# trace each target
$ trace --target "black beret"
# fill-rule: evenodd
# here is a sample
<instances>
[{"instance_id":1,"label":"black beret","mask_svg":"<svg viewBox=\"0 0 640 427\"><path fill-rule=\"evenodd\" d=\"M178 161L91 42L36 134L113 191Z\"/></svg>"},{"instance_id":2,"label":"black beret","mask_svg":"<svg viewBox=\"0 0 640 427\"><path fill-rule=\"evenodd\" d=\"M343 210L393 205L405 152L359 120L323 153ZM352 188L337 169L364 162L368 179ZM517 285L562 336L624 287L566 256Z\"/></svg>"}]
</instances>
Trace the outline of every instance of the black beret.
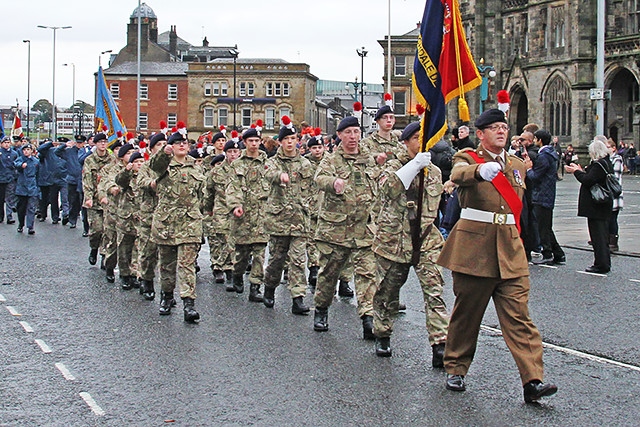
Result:
<instances>
[{"instance_id":1,"label":"black beret","mask_svg":"<svg viewBox=\"0 0 640 427\"><path fill-rule=\"evenodd\" d=\"M219 132L212 136L212 138L211 143L215 143L218 139L225 138L226 138L225 134L221 133L223 132Z\"/></svg>"},{"instance_id":2,"label":"black beret","mask_svg":"<svg viewBox=\"0 0 640 427\"><path fill-rule=\"evenodd\" d=\"M128 151L134 150L134 148L132 144L128 143L123 145L119 148L117 155L118 158L121 158L125 156Z\"/></svg>"},{"instance_id":3,"label":"black beret","mask_svg":"<svg viewBox=\"0 0 640 427\"><path fill-rule=\"evenodd\" d=\"M75 138L75 142L83 142L83 143L87 141L87 138L83 135L76 135Z\"/></svg>"},{"instance_id":4,"label":"black beret","mask_svg":"<svg viewBox=\"0 0 640 427\"><path fill-rule=\"evenodd\" d=\"M321 136L314 136L314 137L308 140L306 145L309 148L313 146L316 146L323 145L323 141Z\"/></svg>"},{"instance_id":5,"label":"black beret","mask_svg":"<svg viewBox=\"0 0 640 427\"><path fill-rule=\"evenodd\" d=\"M138 151L136 151L130 156L129 161L129 163L131 163L135 160L141 158L143 158L142 154Z\"/></svg>"},{"instance_id":6,"label":"black beret","mask_svg":"<svg viewBox=\"0 0 640 427\"><path fill-rule=\"evenodd\" d=\"M242 134L242 138L243 140L251 137L257 137L259 138L260 136L255 128L249 128Z\"/></svg>"},{"instance_id":7,"label":"black beret","mask_svg":"<svg viewBox=\"0 0 640 427\"><path fill-rule=\"evenodd\" d=\"M406 141L410 139L416 132L420 130L420 122L412 122L404 129L399 139L401 141Z\"/></svg>"},{"instance_id":8,"label":"black beret","mask_svg":"<svg viewBox=\"0 0 640 427\"><path fill-rule=\"evenodd\" d=\"M178 132L176 132L169 136L169 137L167 141L167 144L171 145L172 144L186 140L184 136L180 133Z\"/></svg>"},{"instance_id":9,"label":"black beret","mask_svg":"<svg viewBox=\"0 0 640 427\"><path fill-rule=\"evenodd\" d=\"M63 136L57 138L57 142L60 142L65 143L71 140L69 140L69 139Z\"/></svg>"},{"instance_id":10,"label":"black beret","mask_svg":"<svg viewBox=\"0 0 640 427\"><path fill-rule=\"evenodd\" d=\"M213 166L223 161L226 157L224 154L220 154L213 157L210 164Z\"/></svg>"},{"instance_id":11,"label":"black beret","mask_svg":"<svg viewBox=\"0 0 640 427\"><path fill-rule=\"evenodd\" d=\"M507 123L507 120L504 113L498 109L490 109L485 111L476 119L475 124L476 129L483 129L496 122Z\"/></svg>"},{"instance_id":12,"label":"black beret","mask_svg":"<svg viewBox=\"0 0 640 427\"><path fill-rule=\"evenodd\" d=\"M245 147L242 141L237 141L232 139L227 141L224 147L225 152L230 149L239 149L241 150L245 148Z\"/></svg>"},{"instance_id":13,"label":"black beret","mask_svg":"<svg viewBox=\"0 0 640 427\"><path fill-rule=\"evenodd\" d=\"M162 132L158 132L151 137L149 145L149 148L153 148L158 142L167 140L166 135Z\"/></svg>"},{"instance_id":14,"label":"black beret","mask_svg":"<svg viewBox=\"0 0 640 427\"><path fill-rule=\"evenodd\" d=\"M340 122L337 128L337 131L339 132L349 127L360 127L360 125L358 119L354 116L348 116L343 119Z\"/></svg>"},{"instance_id":15,"label":"black beret","mask_svg":"<svg viewBox=\"0 0 640 427\"><path fill-rule=\"evenodd\" d=\"M29 143L24 145L20 148L23 150L29 148L34 149L34 146L31 144Z\"/></svg>"},{"instance_id":16,"label":"black beret","mask_svg":"<svg viewBox=\"0 0 640 427\"><path fill-rule=\"evenodd\" d=\"M394 113L390 106L386 105L385 105L378 109L375 116L375 121L379 120L384 114L394 114Z\"/></svg>"},{"instance_id":17,"label":"black beret","mask_svg":"<svg viewBox=\"0 0 640 427\"><path fill-rule=\"evenodd\" d=\"M96 143L103 140L108 140L107 135L102 132L100 132L94 135L94 142Z\"/></svg>"},{"instance_id":18,"label":"black beret","mask_svg":"<svg viewBox=\"0 0 640 427\"><path fill-rule=\"evenodd\" d=\"M281 127L279 131L278 137L277 139L281 141L282 140L286 137L291 135L295 135L296 133L296 129L292 126L290 127L285 126Z\"/></svg>"},{"instance_id":19,"label":"black beret","mask_svg":"<svg viewBox=\"0 0 640 427\"><path fill-rule=\"evenodd\" d=\"M193 149L189 151L188 155L194 158L195 159L203 159L206 155L206 154L205 150L204 150Z\"/></svg>"}]
</instances>

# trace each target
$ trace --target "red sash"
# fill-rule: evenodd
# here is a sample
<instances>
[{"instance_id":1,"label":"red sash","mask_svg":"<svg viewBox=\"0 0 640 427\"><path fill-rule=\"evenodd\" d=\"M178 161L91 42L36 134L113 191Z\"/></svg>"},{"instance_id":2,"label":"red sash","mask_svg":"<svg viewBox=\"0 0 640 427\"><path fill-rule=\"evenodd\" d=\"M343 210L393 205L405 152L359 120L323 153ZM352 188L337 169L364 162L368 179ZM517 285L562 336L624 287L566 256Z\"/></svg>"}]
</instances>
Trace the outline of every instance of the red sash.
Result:
<instances>
[{"instance_id":1,"label":"red sash","mask_svg":"<svg viewBox=\"0 0 640 427\"><path fill-rule=\"evenodd\" d=\"M519 233L521 232L520 218L523 207L522 201L518 196L503 172L501 170L496 177L491 182L499 193L502 196L509 206L514 216L517 229ZM485 159L481 157L474 151L469 150L465 152L468 154L479 164L486 163Z\"/></svg>"}]
</instances>

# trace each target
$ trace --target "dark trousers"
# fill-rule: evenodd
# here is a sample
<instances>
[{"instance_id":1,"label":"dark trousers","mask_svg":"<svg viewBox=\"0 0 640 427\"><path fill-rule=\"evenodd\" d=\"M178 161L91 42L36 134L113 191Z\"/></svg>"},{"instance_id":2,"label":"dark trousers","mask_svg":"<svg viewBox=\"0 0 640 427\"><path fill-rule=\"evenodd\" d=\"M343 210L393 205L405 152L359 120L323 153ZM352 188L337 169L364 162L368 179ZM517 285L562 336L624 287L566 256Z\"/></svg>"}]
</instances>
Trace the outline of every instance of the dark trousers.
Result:
<instances>
[{"instance_id":1,"label":"dark trousers","mask_svg":"<svg viewBox=\"0 0 640 427\"><path fill-rule=\"evenodd\" d=\"M78 184L68 184L68 188L69 212L69 220L70 224L75 225L79 216L81 209L83 198L82 192L78 191Z\"/></svg>"},{"instance_id":2,"label":"dark trousers","mask_svg":"<svg viewBox=\"0 0 640 427\"><path fill-rule=\"evenodd\" d=\"M587 220L589 233L594 251L594 266L607 273L611 267L609 240L609 219L594 219L588 218Z\"/></svg>"},{"instance_id":3,"label":"dark trousers","mask_svg":"<svg viewBox=\"0 0 640 427\"><path fill-rule=\"evenodd\" d=\"M533 207L538 225L538 229L543 258L551 258L558 259L565 256L564 252L558 243L555 235L553 231L553 210L536 204Z\"/></svg>"},{"instance_id":4,"label":"dark trousers","mask_svg":"<svg viewBox=\"0 0 640 427\"><path fill-rule=\"evenodd\" d=\"M51 208L51 216L52 220L60 220L60 212L59 197L60 185L51 185L49 186L40 186L41 192L41 197L39 207L39 211L42 218L47 218L47 209L50 204Z\"/></svg>"},{"instance_id":5,"label":"dark trousers","mask_svg":"<svg viewBox=\"0 0 640 427\"><path fill-rule=\"evenodd\" d=\"M619 232L618 220L619 210L613 210L609 221L609 234L611 235L618 236Z\"/></svg>"},{"instance_id":6,"label":"dark trousers","mask_svg":"<svg viewBox=\"0 0 640 427\"><path fill-rule=\"evenodd\" d=\"M17 202L17 213L19 226L20 228L24 227L26 218L26 224L28 229L33 229L36 209L38 202L37 196L23 196L19 195Z\"/></svg>"}]
</instances>

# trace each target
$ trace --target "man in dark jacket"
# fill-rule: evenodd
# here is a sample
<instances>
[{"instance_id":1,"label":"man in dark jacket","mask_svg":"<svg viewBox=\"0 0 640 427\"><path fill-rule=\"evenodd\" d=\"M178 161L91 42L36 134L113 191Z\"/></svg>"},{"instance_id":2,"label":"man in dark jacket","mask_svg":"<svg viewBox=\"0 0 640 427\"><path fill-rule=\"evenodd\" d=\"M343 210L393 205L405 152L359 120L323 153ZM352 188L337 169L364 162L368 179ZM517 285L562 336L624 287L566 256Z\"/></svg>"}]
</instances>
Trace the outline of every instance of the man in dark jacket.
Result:
<instances>
[{"instance_id":1,"label":"man in dark jacket","mask_svg":"<svg viewBox=\"0 0 640 427\"><path fill-rule=\"evenodd\" d=\"M68 192L69 210L68 216L63 216L63 225L69 222L71 228L76 228L76 223L80 213L83 200L82 185L82 164L84 160L91 152L84 149L86 138L82 135L76 135L75 142L68 141L64 144L60 144L55 150L55 154L66 162L66 168L67 172L66 179Z\"/></svg>"},{"instance_id":2,"label":"man in dark jacket","mask_svg":"<svg viewBox=\"0 0 640 427\"><path fill-rule=\"evenodd\" d=\"M532 208L537 222L542 250L542 259L534 260L534 264L544 264L548 265L563 264L566 260L564 252L558 243L552 228L553 210L555 204L557 175L556 168L559 158L558 154L551 143L551 134L543 128L534 133L534 143L539 149L536 161L527 171L527 177L532 185Z\"/></svg>"}]
</instances>

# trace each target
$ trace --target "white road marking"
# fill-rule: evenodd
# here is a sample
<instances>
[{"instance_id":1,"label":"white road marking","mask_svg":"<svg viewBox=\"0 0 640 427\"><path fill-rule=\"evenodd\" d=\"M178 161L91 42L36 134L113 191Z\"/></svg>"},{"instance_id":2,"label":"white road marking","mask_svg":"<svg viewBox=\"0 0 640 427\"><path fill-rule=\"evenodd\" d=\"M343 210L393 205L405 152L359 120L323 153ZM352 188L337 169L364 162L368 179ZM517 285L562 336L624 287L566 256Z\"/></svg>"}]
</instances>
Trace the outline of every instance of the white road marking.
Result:
<instances>
[{"instance_id":1,"label":"white road marking","mask_svg":"<svg viewBox=\"0 0 640 427\"><path fill-rule=\"evenodd\" d=\"M557 269L559 267L552 265L539 264L536 266L540 267L553 269Z\"/></svg>"},{"instance_id":2,"label":"white road marking","mask_svg":"<svg viewBox=\"0 0 640 427\"><path fill-rule=\"evenodd\" d=\"M91 396L89 393L85 392L80 392L79 394L80 396L87 404L94 413L99 416L104 416L105 414L104 410L99 406Z\"/></svg>"},{"instance_id":3,"label":"white road marking","mask_svg":"<svg viewBox=\"0 0 640 427\"><path fill-rule=\"evenodd\" d=\"M595 276L600 277L607 277L607 275L605 274L597 273L593 273L580 270L578 270L575 272L582 274Z\"/></svg>"},{"instance_id":4,"label":"white road marking","mask_svg":"<svg viewBox=\"0 0 640 427\"><path fill-rule=\"evenodd\" d=\"M6 302L6 298L1 294L0 295L0 302Z\"/></svg>"},{"instance_id":5,"label":"white road marking","mask_svg":"<svg viewBox=\"0 0 640 427\"><path fill-rule=\"evenodd\" d=\"M35 343L40 347L43 352L43 353L47 354L52 352L51 348L42 340L38 339L35 339Z\"/></svg>"},{"instance_id":6,"label":"white road marking","mask_svg":"<svg viewBox=\"0 0 640 427\"><path fill-rule=\"evenodd\" d=\"M66 366L62 363L58 362L59 363L55 363L56 368L60 371L66 380L73 381L76 379L71 373Z\"/></svg>"},{"instance_id":7,"label":"white road marking","mask_svg":"<svg viewBox=\"0 0 640 427\"><path fill-rule=\"evenodd\" d=\"M34 332L33 328L25 321L19 321L19 323L23 328L26 331L24 332L30 333Z\"/></svg>"},{"instance_id":8,"label":"white road marking","mask_svg":"<svg viewBox=\"0 0 640 427\"><path fill-rule=\"evenodd\" d=\"M640 367L638 366L632 365L598 356L593 355L564 347L558 346L550 343L542 342L543 347L549 348L555 350L571 355L603 364L608 364L640 372ZM481 324L481 329L488 331L495 334L502 335L501 330L497 328L492 328Z\"/></svg>"},{"instance_id":9,"label":"white road marking","mask_svg":"<svg viewBox=\"0 0 640 427\"><path fill-rule=\"evenodd\" d=\"M16 316L21 316L21 315L14 307L10 306L6 306L7 310L9 311L11 315Z\"/></svg>"},{"instance_id":10,"label":"white road marking","mask_svg":"<svg viewBox=\"0 0 640 427\"><path fill-rule=\"evenodd\" d=\"M640 280L636 279L628 279L633 282L640 283Z\"/></svg>"}]
</instances>

